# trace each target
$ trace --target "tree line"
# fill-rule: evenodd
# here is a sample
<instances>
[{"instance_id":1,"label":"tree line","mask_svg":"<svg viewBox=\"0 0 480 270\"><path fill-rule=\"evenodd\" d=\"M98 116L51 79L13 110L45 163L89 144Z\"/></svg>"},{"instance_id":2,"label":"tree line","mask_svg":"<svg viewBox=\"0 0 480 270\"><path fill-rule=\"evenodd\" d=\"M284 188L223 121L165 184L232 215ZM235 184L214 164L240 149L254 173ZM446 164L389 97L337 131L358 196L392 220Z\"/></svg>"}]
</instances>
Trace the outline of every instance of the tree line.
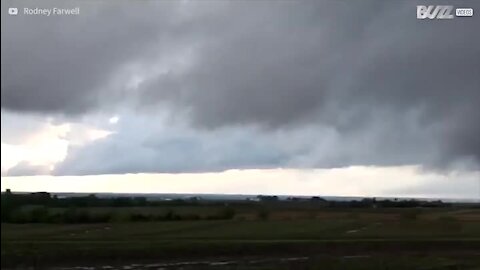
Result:
<instances>
[{"instance_id":1,"label":"tree line","mask_svg":"<svg viewBox=\"0 0 480 270\"><path fill-rule=\"evenodd\" d=\"M329 201L317 196L309 197L289 197L283 200L276 196L258 195L255 200L235 201L209 201L196 197L166 201L148 200L144 197L117 197L99 198L93 194L85 196L59 198L46 192L39 192L27 194L13 193L8 190L1 197L1 221L13 223L96 223L118 221L161 221L184 220L214 220L231 219L235 216L237 208L246 206L257 210L258 219L268 219L270 209L288 208L293 209L337 208L406 208L429 207L447 207L451 205L440 201L399 200L395 199L389 200L378 200L374 198L365 198L361 200L341 201ZM176 206L205 206L215 206L218 210L215 214L201 215L195 213L183 214L178 213L173 210ZM146 207L162 206L173 207L162 213L152 213L148 214L137 211L133 212L125 211L112 211L118 207ZM97 207L103 207L111 210L107 212L92 211Z\"/></svg>"}]
</instances>

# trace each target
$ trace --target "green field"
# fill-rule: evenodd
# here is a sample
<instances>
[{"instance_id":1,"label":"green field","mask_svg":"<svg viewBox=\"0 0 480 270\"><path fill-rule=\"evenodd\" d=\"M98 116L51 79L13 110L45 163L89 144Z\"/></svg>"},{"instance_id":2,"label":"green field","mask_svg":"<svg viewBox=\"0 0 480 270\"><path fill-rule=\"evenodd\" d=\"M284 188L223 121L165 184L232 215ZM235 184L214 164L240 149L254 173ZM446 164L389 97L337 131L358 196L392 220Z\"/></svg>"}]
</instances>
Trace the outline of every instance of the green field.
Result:
<instances>
[{"instance_id":1,"label":"green field","mask_svg":"<svg viewBox=\"0 0 480 270\"><path fill-rule=\"evenodd\" d=\"M161 222L116 222L93 224L2 224L2 267L36 267L89 265L93 266L110 265L123 266L133 263L170 263L162 268L167 269L229 268L234 269L285 269L296 267L303 269L480 269L480 211L470 209L440 209L436 210L396 209L329 209L310 211L286 209L271 210L267 219L259 219L253 211L239 209L232 220L167 221ZM194 207L184 208L174 210L187 214L191 212L215 212L215 209ZM218 265L204 265L206 261L220 261ZM146 208L142 211L164 211L165 209ZM136 265L137 269L151 269L146 266ZM191 262L181 266L171 263ZM91 211L111 211L98 208Z\"/></svg>"}]
</instances>

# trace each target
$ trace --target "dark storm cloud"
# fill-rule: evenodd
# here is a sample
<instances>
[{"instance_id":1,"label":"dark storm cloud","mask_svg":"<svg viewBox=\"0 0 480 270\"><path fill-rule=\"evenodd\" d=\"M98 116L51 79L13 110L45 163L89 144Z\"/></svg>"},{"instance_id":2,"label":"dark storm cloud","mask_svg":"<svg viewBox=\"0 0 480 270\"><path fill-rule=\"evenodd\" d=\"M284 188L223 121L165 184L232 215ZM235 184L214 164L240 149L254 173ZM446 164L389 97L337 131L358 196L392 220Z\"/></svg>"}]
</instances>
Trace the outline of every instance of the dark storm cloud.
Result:
<instances>
[{"instance_id":1,"label":"dark storm cloud","mask_svg":"<svg viewBox=\"0 0 480 270\"><path fill-rule=\"evenodd\" d=\"M178 76L173 82L170 75L168 82L183 94L173 101L189 108L195 125L202 127L213 128L235 124L255 123L266 128L295 128L300 124L316 122L331 125L349 140L355 140L350 135L375 126L387 128L369 136L394 132L393 136L378 137L377 145L389 146L394 154L390 159L377 158L372 162L401 163L412 162L442 164L456 158L467 157L480 161L480 122L478 118L480 114L480 36L477 31L480 24L477 18L459 18L449 21L419 21L415 17L417 1L408 1L382 3L375 1L357 3L332 1L279 3L235 5L235 12L219 15L217 23L222 26L199 53L199 58L189 71ZM413 124L402 125L403 117L411 112L418 112L415 119L409 119L412 123L421 122L414 127L422 131L415 137L403 136L413 131L401 129ZM148 85L145 99L151 102L165 90L160 79L160 84ZM442 147L442 154L426 161L418 151L432 151L432 147ZM410 156L398 155L398 147L412 149ZM476 8L480 5L470 2L455 2L457 6L470 6ZM428 138L428 146L418 146Z\"/></svg>"},{"instance_id":2,"label":"dark storm cloud","mask_svg":"<svg viewBox=\"0 0 480 270\"><path fill-rule=\"evenodd\" d=\"M19 8L21 14L16 16L2 16L2 108L15 111L25 111L46 113L79 114L101 107L107 106L117 99L108 92L109 81L122 66L134 60L139 61L155 46L155 50L162 51L167 46L175 46L162 41L164 37L173 34L167 30L174 24L175 6L167 2L160 8L153 2L139 2L120 5L96 1L72 1L68 2L54 1L2 1L2 10L7 10L7 7L14 6ZM26 16L22 11L24 7L33 8L69 8L80 7L80 16Z\"/></svg>"},{"instance_id":3,"label":"dark storm cloud","mask_svg":"<svg viewBox=\"0 0 480 270\"><path fill-rule=\"evenodd\" d=\"M202 131L230 127L257 126L266 137L282 133L277 144L261 151L276 153L262 161L256 160L257 154L248 155L234 154L251 161L207 163L201 157L210 153L193 145L169 141L168 145L148 146L138 134L130 134L128 138L117 135L81 149L72 149L65 163L59 165L57 172L62 174L72 170L83 174L95 167L94 173L146 171L216 170L241 166L300 166L323 167L372 164L387 165L416 164L443 166L458 159L480 160L480 62L479 17L445 20L420 21L416 19L416 5L430 3L415 1L331 1L208 1L175 2L162 1L149 5L139 2L116 6L87 2L81 11L98 10L84 17L59 23L50 18L42 20L20 17L7 21L2 16L2 80L2 108L15 111L54 112L83 114L125 101L151 115L153 123L158 111L165 108L188 117L192 126ZM131 93L114 83L119 77L135 77L131 74L118 75L121 68L132 64L141 79ZM163 160L157 155L164 150L169 153L185 153L184 149L191 149L174 164L167 161L148 163L141 160ZM139 164L119 158L114 149L138 154ZM87 162L92 155L114 160L103 168ZM455 1L456 6L480 8L480 4L472 1ZM6 26L13 24L22 31L14 31ZM298 148L285 150L291 144L299 144ZM188 159L197 165L184 165ZM38 38L41 29L46 38Z\"/></svg>"}]
</instances>

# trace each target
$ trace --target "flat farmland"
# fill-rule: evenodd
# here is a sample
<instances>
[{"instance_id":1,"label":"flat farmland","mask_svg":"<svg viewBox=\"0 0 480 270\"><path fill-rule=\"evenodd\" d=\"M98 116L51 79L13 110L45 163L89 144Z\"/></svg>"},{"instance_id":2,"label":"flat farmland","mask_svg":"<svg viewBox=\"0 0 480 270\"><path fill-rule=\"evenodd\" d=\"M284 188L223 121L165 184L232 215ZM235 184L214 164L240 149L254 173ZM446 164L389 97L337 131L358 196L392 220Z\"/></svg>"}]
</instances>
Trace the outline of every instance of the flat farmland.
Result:
<instances>
[{"instance_id":1,"label":"flat farmland","mask_svg":"<svg viewBox=\"0 0 480 270\"><path fill-rule=\"evenodd\" d=\"M257 269L244 260L265 260L260 269L276 269L281 258L305 258L288 264L297 263L306 269L357 269L355 262L350 266L343 258L355 258L366 261L361 265L370 265L374 269L373 265L391 265L391 269L403 269L408 261L414 266L428 265L432 267L452 265L465 268L429 268L434 269L478 269L479 262L475 259L480 256L480 212L474 209L456 209L428 211L412 209L352 209L295 211L291 209L271 209L268 218L261 219L255 216L255 210L239 209L231 220L189 220L154 222L113 222L94 224L2 224L2 266L7 267L23 267L35 265L41 267L74 266L87 261L92 266L105 264L124 265L133 262L174 262L206 260L238 261L235 269ZM160 212L170 210L187 214L193 211L199 212L197 207L141 209L145 211ZM331 268L314 268L320 265L324 267L327 262L331 264ZM136 211L136 208L127 209L117 208L124 211ZM111 211L99 208L88 211ZM216 212L216 208L202 210ZM194 269L201 268L199 264Z\"/></svg>"}]
</instances>

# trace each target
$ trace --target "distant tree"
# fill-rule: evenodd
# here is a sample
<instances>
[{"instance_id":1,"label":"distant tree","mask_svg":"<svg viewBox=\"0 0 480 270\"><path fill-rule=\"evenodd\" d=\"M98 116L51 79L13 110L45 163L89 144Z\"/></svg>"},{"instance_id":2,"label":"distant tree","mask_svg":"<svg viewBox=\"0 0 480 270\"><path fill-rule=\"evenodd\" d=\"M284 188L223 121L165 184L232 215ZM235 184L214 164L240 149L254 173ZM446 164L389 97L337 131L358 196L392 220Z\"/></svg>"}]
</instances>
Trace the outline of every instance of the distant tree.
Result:
<instances>
[{"instance_id":1,"label":"distant tree","mask_svg":"<svg viewBox=\"0 0 480 270\"><path fill-rule=\"evenodd\" d=\"M270 196L260 195L256 197L260 200L258 201L265 202L275 202L279 200L278 196Z\"/></svg>"}]
</instances>

